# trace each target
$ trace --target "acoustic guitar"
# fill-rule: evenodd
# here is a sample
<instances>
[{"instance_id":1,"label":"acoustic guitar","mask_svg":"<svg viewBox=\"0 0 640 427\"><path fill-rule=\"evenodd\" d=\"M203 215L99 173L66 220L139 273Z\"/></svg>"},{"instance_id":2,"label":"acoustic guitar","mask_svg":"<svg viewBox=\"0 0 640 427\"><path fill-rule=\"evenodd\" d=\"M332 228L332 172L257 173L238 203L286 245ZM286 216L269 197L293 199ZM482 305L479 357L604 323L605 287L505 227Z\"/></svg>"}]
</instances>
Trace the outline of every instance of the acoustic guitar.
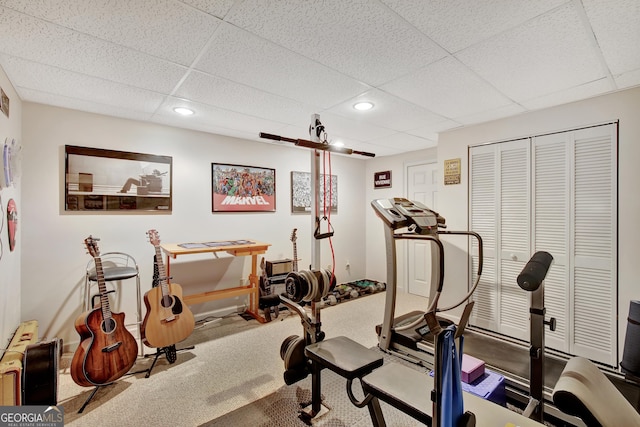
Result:
<instances>
[{"instance_id":1,"label":"acoustic guitar","mask_svg":"<svg viewBox=\"0 0 640 427\"><path fill-rule=\"evenodd\" d=\"M150 242L155 247L155 261L159 276L159 284L144 294L144 301L147 311L141 327L143 341L147 346L160 348L170 346L187 338L193 332L195 324L194 316L190 310L182 301L182 287L175 283L169 283L162 260L159 235L157 231L152 229L147 232Z\"/></svg>"},{"instance_id":2,"label":"acoustic guitar","mask_svg":"<svg viewBox=\"0 0 640 427\"><path fill-rule=\"evenodd\" d=\"M100 305L80 315L75 322L75 327L80 336L81 342L74 354L71 365L71 377L79 386L97 386L109 384L120 378L131 369L137 359L138 347L135 339L124 325L124 313L115 313L111 311L105 282L105 278L97 242L93 237L89 236L85 241L87 249L94 260L100 299Z\"/></svg>"}]
</instances>

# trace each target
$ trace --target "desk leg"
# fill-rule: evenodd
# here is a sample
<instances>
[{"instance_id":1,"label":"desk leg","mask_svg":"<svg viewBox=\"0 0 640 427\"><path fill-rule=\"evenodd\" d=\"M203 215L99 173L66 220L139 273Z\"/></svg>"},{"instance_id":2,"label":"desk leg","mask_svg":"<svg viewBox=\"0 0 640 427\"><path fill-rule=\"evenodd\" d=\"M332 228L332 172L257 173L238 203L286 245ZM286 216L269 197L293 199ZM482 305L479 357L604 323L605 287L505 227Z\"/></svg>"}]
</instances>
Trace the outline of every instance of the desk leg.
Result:
<instances>
[{"instance_id":1,"label":"desk leg","mask_svg":"<svg viewBox=\"0 0 640 427\"><path fill-rule=\"evenodd\" d=\"M252 290L249 296L249 307L247 312L255 318L261 323L266 323L266 319L262 317L259 313L259 308L258 304L259 300L259 279L257 275L257 255L252 255L251 266L251 273L249 277L250 287L251 285Z\"/></svg>"}]
</instances>

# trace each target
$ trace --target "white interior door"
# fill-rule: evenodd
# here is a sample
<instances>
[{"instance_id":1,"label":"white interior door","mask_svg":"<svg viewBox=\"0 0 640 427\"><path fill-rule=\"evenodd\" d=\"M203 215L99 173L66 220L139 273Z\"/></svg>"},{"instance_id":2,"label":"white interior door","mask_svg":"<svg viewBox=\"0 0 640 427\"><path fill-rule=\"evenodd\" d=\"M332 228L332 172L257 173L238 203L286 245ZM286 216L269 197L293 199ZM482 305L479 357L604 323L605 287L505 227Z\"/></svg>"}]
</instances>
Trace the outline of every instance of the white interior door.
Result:
<instances>
[{"instance_id":1,"label":"white interior door","mask_svg":"<svg viewBox=\"0 0 640 427\"><path fill-rule=\"evenodd\" d=\"M412 294L428 297L431 284L431 241L427 240L407 240L407 260L406 264L408 271L408 292ZM437 211L437 198L438 176L437 163L426 163L424 164L411 165L407 167L407 199L420 202L428 207Z\"/></svg>"}]
</instances>

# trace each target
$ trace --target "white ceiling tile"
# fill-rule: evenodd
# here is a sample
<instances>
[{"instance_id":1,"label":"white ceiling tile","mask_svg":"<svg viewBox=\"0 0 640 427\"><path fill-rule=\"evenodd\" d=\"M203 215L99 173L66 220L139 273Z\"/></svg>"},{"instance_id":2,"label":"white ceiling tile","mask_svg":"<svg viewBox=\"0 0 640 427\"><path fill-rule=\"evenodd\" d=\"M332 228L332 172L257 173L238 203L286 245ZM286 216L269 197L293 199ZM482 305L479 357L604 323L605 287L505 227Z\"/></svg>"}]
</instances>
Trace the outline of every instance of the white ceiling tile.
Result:
<instances>
[{"instance_id":1,"label":"white ceiling tile","mask_svg":"<svg viewBox=\"0 0 640 427\"><path fill-rule=\"evenodd\" d=\"M46 93L84 101L92 101L98 104L114 107L122 107L128 110L150 113L154 112L162 102L164 97L157 93L96 78L41 64L34 63L17 58L2 56L1 60L7 75L11 76L13 84L16 88L26 88Z\"/></svg>"},{"instance_id":2,"label":"white ceiling tile","mask_svg":"<svg viewBox=\"0 0 640 427\"><path fill-rule=\"evenodd\" d=\"M514 103L492 110L488 110L466 116L461 116L456 118L456 121L464 125L470 125L490 121L519 114L527 111L522 106Z\"/></svg>"},{"instance_id":3,"label":"white ceiling tile","mask_svg":"<svg viewBox=\"0 0 640 427\"><path fill-rule=\"evenodd\" d=\"M60 68L117 82L161 92L170 92L187 69L181 66L117 45L110 43L6 9L0 9L0 52L33 61L43 63Z\"/></svg>"},{"instance_id":4,"label":"white ceiling tile","mask_svg":"<svg viewBox=\"0 0 640 427\"><path fill-rule=\"evenodd\" d=\"M419 71L382 86L381 89L438 113L448 118L470 115L488 109L493 109L510 104L509 100L453 58L448 57Z\"/></svg>"},{"instance_id":5,"label":"white ceiling tile","mask_svg":"<svg viewBox=\"0 0 640 427\"><path fill-rule=\"evenodd\" d=\"M398 131L402 131L413 128L419 123L426 125L443 121L443 117L417 105L408 102L395 96L380 90L375 89L371 89L332 108L326 111L354 120L366 122ZM361 101L368 101L374 103L374 108L367 111L359 111L354 109L352 105Z\"/></svg>"},{"instance_id":6,"label":"white ceiling tile","mask_svg":"<svg viewBox=\"0 0 640 427\"><path fill-rule=\"evenodd\" d=\"M426 126L420 127L406 131L406 133L423 138L431 140L437 140L438 136L438 133L463 126L461 124L455 121L451 120L446 120L441 122Z\"/></svg>"},{"instance_id":7,"label":"white ceiling tile","mask_svg":"<svg viewBox=\"0 0 640 427\"><path fill-rule=\"evenodd\" d=\"M233 24L371 85L377 85L408 73L443 57L446 53L428 38L395 14L390 13L384 5L366 0L327 0L320 2L312 2L304 0L286 0L270 3L266 8L262 0L247 0L233 8L224 20Z\"/></svg>"},{"instance_id":8,"label":"white ceiling tile","mask_svg":"<svg viewBox=\"0 0 640 427\"><path fill-rule=\"evenodd\" d=\"M18 92L23 101L49 105L92 113L140 121L150 121L152 114L128 109L126 106L115 106L99 104L92 100L88 101L54 94L33 89L19 88Z\"/></svg>"},{"instance_id":9,"label":"white ceiling tile","mask_svg":"<svg viewBox=\"0 0 640 427\"><path fill-rule=\"evenodd\" d=\"M565 6L535 19L519 27L456 54L457 58L506 95L517 102L555 92L596 80L605 76L597 55L591 44L588 33L571 2Z\"/></svg>"},{"instance_id":10,"label":"white ceiling tile","mask_svg":"<svg viewBox=\"0 0 640 427\"><path fill-rule=\"evenodd\" d=\"M399 150L403 152L420 150L437 146L437 140L431 140L422 138L404 133L397 133L395 134L370 140L369 142L378 146L391 147Z\"/></svg>"},{"instance_id":11,"label":"white ceiling tile","mask_svg":"<svg viewBox=\"0 0 640 427\"><path fill-rule=\"evenodd\" d=\"M618 89L630 88L636 86L640 86L640 68L620 75L614 78Z\"/></svg>"},{"instance_id":12,"label":"white ceiling tile","mask_svg":"<svg viewBox=\"0 0 640 427\"><path fill-rule=\"evenodd\" d=\"M237 0L218 0L214 1L206 0L180 0L181 2L192 6L205 12L218 18L223 19L229 11L236 1Z\"/></svg>"},{"instance_id":13,"label":"white ceiling tile","mask_svg":"<svg viewBox=\"0 0 640 427\"><path fill-rule=\"evenodd\" d=\"M637 45L640 41L640 0L614 0L610 1L594 0L582 0L583 5L592 27L598 43L611 72L615 75L640 68L640 49Z\"/></svg>"},{"instance_id":14,"label":"white ceiling tile","mask_svg":"<svg viewBox=\"0 0 640 427\"><path fill-rule=\"evenodd\" d=\"M220 20L208 14L179 2L168 0L113 0L106 2L99 0L78 0L38 1L2 0L0 4L21 12L88 35L184 65L190 65L215 30Z\"/></svg>"},{"instance_id":15,"label":"white ceiling tile","mask_svg":"<svg viewBox=\"0 0 640 427\"><path fill-rule=\"evenodd\" d=\"M602 94L611 90L611 84L608 79L604 78L599 80L557 92L521 102L521 105L530 110L540 109L568 103Z\"/></svg>"},{"instance_id":16,"label":"white ceiling tile","mask_svg":"<svg viewBox=\"0 0 640 427\"><path fill-rule=\"evenodd\" d=\"M568 1L566 0L503 0L481 1L456 0L438 1L409 0L380 0L409 22L450 52L453 53L521 24Z\"/></svg>"},{"instance_id":17,"label":"white ceiling tile","mask_svg":"<svg viewBox=\"0 0 640 427\"><path fill-rule=\"evenodd\" d=\"M313 112L318 111L317 107L268 93L224 79L199 72L193 71L187 77L175 94L176 97L189 99L197 102L270 120L289 124L293 120L300 120L306 123Z\"/></svg>"},{"instance_id":18,"label":"white ceiling tile","mask_svg":"<svg viewBox=\"0 0 640 427\"><path fill-rule=\"evenodd\" d=\"M234 81L239 81L264 91L327 108L368 89L367 85L307 58L229 24L223 23L214 36L210 45L194 67L199 70Z\"/></svg>"},{"instance_id":19,"label":"white ceiling tile","mask_svg":"<svg viewBox=\"0 0 640 427\"><path fill-rule=\"evenodd\" d=\"M351 120L339 115L327 112L323 112L320 116L320 120L325 127L329 143L333 141L337 138L344 138L365 141L378 137L391 135L396 131L378 126L362 121L357 121Z\"/></svg>"},{"instance_id":20,"label":"white ceiling tile","mask_svg":"<svg viewBox=\"0 0 640 427\"><path fill-rule=\"evenodd\" d=\"M275 122L256 117L203 104L183 100L179 98L170 97L164 101L155 114L154 119L160 122L169 123L176 126L181 126L193 129L197 126L201 130L203 125L212 128L216 128L232 130L240 130L251 133L256 139L260 132L273 133L282 128L284 124L279 122ZM186 107L193 110L194 114L190 116L181 116L172 110L176 107Z\"/></svg>"}]
</instances>

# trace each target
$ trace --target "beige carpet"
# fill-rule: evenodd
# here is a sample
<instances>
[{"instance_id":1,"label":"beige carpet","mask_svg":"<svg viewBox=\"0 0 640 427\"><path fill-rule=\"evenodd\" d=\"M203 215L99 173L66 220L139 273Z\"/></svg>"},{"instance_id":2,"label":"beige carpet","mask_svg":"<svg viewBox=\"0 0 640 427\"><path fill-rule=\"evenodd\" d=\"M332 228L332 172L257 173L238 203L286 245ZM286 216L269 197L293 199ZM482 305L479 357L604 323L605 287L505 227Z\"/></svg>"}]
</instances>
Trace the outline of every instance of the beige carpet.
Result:
<instances>
[{"instance_id":1,"label":"beige carpet","mask_svg":"<svg viewBox=\"0 0 640 427\"><path fill-rule=\"evenodd\" d=\"M112 385L100 388L82 414L76 413L94 388L76 386L67 369L61 372L58 400L65 412L65 426L200 426L275 393L283 387L283 364L279 352L282 341L290 335L302 335L302 327L298 316L282 316L264 325L254 320L247 321L237 315L198 329L177 347L195 345L193 350L178 353L176 362L170 365L162 356L148 379L142 374L123 377ZM378 344L374 326L382 321L385 293L381 292L323 309L321 313L322 327L328 337L345 335L369 348ZM427 307L427 299L401 294L397 302L397 312L402 313ZM149 358L140 358L132 371L145 370L153 360ZM290 386L295 390L300 383ZM64 355L68 360L72 355Z\"/></svg>"}]
</instances>

